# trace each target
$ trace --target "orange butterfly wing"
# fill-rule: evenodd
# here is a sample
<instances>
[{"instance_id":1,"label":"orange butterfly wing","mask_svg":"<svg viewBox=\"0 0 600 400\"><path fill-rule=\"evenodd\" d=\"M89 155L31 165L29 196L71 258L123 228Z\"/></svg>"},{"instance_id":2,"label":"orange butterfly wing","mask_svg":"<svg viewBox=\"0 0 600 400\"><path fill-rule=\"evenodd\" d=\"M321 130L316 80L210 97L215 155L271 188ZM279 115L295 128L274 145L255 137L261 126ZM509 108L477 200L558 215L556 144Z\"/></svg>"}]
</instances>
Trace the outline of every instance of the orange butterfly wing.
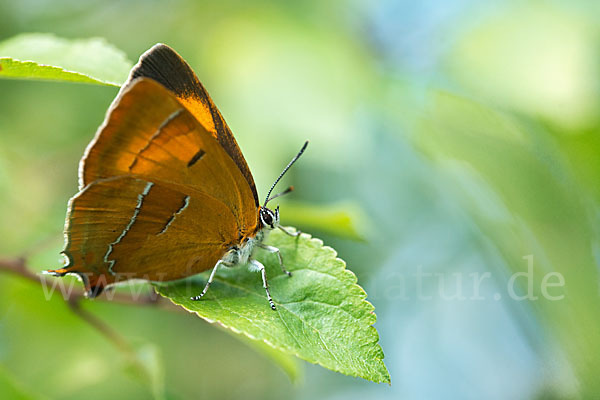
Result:
<instances>
[{"instance_id":1,"label":"orange butterfly wing","mask_svg":"<svg viewBox=\"0 0 600 400\"><path fill-rule=\"evenodd\" d=\"M162 180L192 187L196 190L212 196L230 206L241 227L253 229L257 221L257 207L250 187L235 163L216 140L172 94L161 85L148 78L137 78L120 92L110 109L107 118L90 144L80 165L80 189L96 180L121 175L135 175L151 181ZM248 229L243 229L242 235L248 234Z\"/></svg>"},{"instance_id":2,"label":"orange butterfly wing","mask_svg":"<svg viewBox=\"0 0 600 400\"><path fill-rule=\"evenodd\" d=\"M90 295L96 295L107 285L127 279L173 280L194 274L212 267L230 247L255 234L259 226L255 192L237 163L220 143L170 91L150 78L136 78L121 90L110 109L105 122L88 148L80 166L81 192L71 200L65 231L67 241L64 252L70 261L65 268L48 272L60 275L76 273L83 277Z\"/></svg>"},{"instance_id":3,"label":"orange butterfly wing","mask_svg":"<svg viewBox=\"0 0 600 400\"><path fill-rule=\"evenodd\" d=\"M95 181L70 200L69 214L66 224L67 242L63 251L70 263L64 268L53 272L57 274L75 273L83 278L88 294L94 296L100 293L105 286L130 279L142 279L158 281L165 281L182 278L213 267L216 262L237 239L237 224L228 207L211 197L191 191L186 188L162 182L150 182L130 176L121 176Z\"/></svg>"},{"instance_id":4,"label":"orange butterfly wing","mask_svg":"<svg viewBox=\"0 0 600 400\"><path fill-rule=\"evenodd\" d=\"M206 90L186 61L167 45L157 44L140 57L138 64L133 68L130 74L130 80L141 77L150 78L160 83L172 92L177 98L218 141L226 152L234 161L244 176L253 194L256 206L260 206L255 185L251 172L230 129Z\"/></svg>"}]
</instances>

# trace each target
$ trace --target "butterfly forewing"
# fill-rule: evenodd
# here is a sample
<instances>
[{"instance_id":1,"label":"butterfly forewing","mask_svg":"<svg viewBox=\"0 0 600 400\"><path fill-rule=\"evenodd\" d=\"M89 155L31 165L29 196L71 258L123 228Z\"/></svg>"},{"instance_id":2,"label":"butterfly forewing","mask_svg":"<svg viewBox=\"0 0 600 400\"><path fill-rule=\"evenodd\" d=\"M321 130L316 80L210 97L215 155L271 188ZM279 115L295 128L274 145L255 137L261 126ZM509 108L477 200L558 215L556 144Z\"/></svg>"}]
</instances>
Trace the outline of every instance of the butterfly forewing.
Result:
<instances>
[{"instance_id":1,"label":"butterfly forewing","mask_svg":"<svg viewBox=\"0 0 600 400\"><path fill-rule=\"evenodd\" d=\"M255 184L249 168L232 133L218 109L190 66L170 47L163 44L157 44L140 57L140 60L130 73L130 79L145 77L155 80L172 92L177 98L212 135L217 139L219 143L236 164L247 182L253 194L255 204L258 208L259 203Z\"/></svg>"},{"instance_id":2,"label":"butterfly forewing","mask_svg":"<svg viewBox=\"0 0 600 400\"><path fill-rule=\"evenodd\" d=\"M257 214L252 191L234 162L218 143L194 117L171 93L158 83L147 78L138 78L122 91L108 115L107 120L88 149L81 166L80 177L83 186L99 179L123 175L133 175L149 180L160 180L190 187L222 202L232 209L242 236L253 231L257 223Z\"/></svg>"}]
</instances>

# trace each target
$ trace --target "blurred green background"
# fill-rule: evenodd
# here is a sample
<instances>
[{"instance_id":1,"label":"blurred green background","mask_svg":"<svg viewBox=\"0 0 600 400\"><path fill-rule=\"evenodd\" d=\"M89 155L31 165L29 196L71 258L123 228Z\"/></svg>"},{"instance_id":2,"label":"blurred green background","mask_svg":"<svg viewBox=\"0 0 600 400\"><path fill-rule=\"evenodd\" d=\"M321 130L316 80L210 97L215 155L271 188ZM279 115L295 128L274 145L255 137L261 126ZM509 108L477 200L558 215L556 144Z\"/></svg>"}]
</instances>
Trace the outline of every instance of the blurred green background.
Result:
<instances>
[{"instance_id":1,"label":"blurred green background","mask_svg":"<svg viewBox=\"0 0 600 400\"><path fill-rule=\"evenodd\" d=\"M49 398L54 399L147 398L163 390L167 398L324 399L564 399L600 397L600 293L599 289L600 105L600 3L591 1L345 1L152 1L0 0L0 40L25 32L49 32L65 38L104 37L134 60L157 41L171 45L192 65L235 133L262 194L306 138L312 141L307 153L286 178L297 190L282 206L283 223L294 224L335 248L359 278L378 314L378 328L393 386L372 384L304 363L304 376L295 384L269 359L222 331L188 314L92 301L83 305L136 345L161 389L154 388L130 370L122 354L96 331L71 313L60 297L46 302L40 287L14 276L0 275L0 398ZM33 271L58 266L66 202L77 191L77 163L118 89L91 85L0 80L0 257L27 255ZM364 240L351 239L335 230L343 219L326 228L303 216L306 205L349 209ZM565 285L541 289L547 279L549 273L559 273ZM530 291L530 299L517 300Z\"/></svg>"}]
</instances>

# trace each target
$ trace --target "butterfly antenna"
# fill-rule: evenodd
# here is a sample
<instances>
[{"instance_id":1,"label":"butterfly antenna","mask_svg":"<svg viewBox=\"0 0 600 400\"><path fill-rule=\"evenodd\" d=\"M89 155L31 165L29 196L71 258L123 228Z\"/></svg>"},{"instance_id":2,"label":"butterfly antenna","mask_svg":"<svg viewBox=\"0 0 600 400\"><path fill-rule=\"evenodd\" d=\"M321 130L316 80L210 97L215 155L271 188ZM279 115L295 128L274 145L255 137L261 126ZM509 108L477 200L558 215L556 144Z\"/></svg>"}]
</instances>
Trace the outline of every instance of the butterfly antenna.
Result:
<instances>
[{"instance_id":1,"label":"butterfly antenna","mask_svg":"<svg viewBox=\"0 0 600 400\"><path fill-rule=\"evenodd\" d=\"M298 153L288 164L284 169L276 180L271 187L265 199L265 201L263 207L266 207L266 205L270 199L270 196L273 190L277 184L289 169L298 159L303 153L308 145L308 141L306 141ZM273 198L277 197L279 196L275 196Z\"/></svg>"},{"instance_id":2,"label":"butterfly antenna","mask_svg":"<svg viewBox=\"0 0 600 400\"><path fill-rule=\"evenodd\" d=\"M295 187L291 186L279 193L274 195L267 200L267 203L276 198L280 197L289 193L293 191Z\"/></svg>"}]
</instances>

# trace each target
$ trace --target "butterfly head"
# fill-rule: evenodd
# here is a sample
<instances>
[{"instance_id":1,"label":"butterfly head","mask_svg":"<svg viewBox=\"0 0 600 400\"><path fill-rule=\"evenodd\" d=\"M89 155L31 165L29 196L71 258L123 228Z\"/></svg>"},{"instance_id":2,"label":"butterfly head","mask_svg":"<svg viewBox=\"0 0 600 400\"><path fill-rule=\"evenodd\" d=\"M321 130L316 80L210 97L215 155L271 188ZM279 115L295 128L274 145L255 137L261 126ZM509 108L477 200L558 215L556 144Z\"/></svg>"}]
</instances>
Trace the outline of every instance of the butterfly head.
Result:
<instances>
[{"instance_id":1,"label":"butterfly head","mask_svg":"<svg viewBox=\"0 0 600 400\"><path fill-rule=\"evenodd\" d=\"M268 229L274 229L279 226L280 219L279 214L279 207L278 205L274 211L266 207L261 207L259 211L260 220L262 224L262 226Z\"/></svg>"},{"instance_id":2,"label":"butterfly head","mask_svg":"<svg viewBox=\"0 0 600 400\"><path fill-rule=\"evenodd\" d=\"M259 216L263 227L270 229L274 229L279 226L279 207L278 205L274 211L266 207L269 201L293 191L293 187L291 186L282 192L275 195L271 196L272 191L291 166L296 162L298 158L302 155L308 144L308 141L306 141L299 152L287 165L272 185L265 199L263 206L259 208Z\"/></svg>"}]
</instances>

